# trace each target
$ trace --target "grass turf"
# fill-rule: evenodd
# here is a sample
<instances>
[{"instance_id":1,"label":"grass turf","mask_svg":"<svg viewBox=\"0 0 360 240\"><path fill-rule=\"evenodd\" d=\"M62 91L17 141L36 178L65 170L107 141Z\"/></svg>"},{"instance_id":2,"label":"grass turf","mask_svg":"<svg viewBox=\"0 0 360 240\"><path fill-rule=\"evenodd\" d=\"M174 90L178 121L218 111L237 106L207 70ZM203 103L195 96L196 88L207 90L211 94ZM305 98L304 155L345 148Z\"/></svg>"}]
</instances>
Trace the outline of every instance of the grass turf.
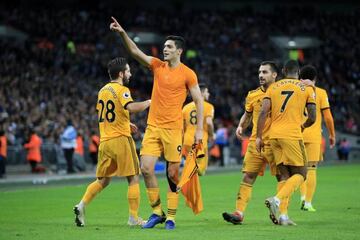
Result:
<instances>
[{"instance_id":1,"label":"grass turf","mask_svg":"<svg viewBox=\"0 0 360 240\"><path fill-rule=\"evenodd\" d=\"M340 165L320 167L318 171L318 187L314 201L316 213L304 212L299 210L299 194L295 193L291 199L289 214L298 225L294 227L284 227L273 225L268 217L268 211L264 205L264 198L275 194L276 182L266 171L266 177L259 177L253 188L253 195L246 212L243 225L233 225L223 221L221 214L225 211L233 212L235 205L235 200L241 178L240 172L210 174L201 178L205 211L195 217L190 209L186 207L181 196L180 200L175 231L166 231L163 224L151 229L129 228L126 224L128 216L127 193L127 186L126 181L114 181L109 187L99 194L86 210L86 226L82 228L75 227L72 209L82 196L87 185L65 186L34 186L34 188L0 192L0 239L112 239L229 239L327 239L359 239L360 229L360 165ZM141 202L140 215L145 218L152 214L145 193L144 185L142 180L141 185ZM159 181L161 188L161 196L164 208L166 205L166 183L164 178Z\"/></svg>"}]
</instances>

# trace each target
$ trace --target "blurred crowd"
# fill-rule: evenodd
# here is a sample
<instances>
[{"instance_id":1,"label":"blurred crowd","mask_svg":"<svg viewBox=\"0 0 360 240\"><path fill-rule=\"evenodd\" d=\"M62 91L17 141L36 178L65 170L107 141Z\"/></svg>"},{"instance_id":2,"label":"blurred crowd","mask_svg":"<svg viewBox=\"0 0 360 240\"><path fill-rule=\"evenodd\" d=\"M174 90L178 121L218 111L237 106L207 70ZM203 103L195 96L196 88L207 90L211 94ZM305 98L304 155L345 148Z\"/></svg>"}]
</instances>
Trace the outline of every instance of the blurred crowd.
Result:
<instances>
[{"instance_id":1,"label":"blurred crowd","mask_svg":"<svg viewBox=\"0 0 360 240\"><path fill-rule=\"evenodd\" d=\"M215 122L224 124L231 130L237 123L244 110L243 104L247 92L258 86L257 72L259 63L264 60L277 60L280 64L284 58L271 42L269 38L274 35L305 35L317 37L322 43L320 47L306 52L303 64L314 64L319 70L319 86L327 89L337 130L358 134L360 87L360 43L358 39L360 28L358 17L359 9L346 13L330 13L306 7L278 7L270 12L259 12L248 7L231 11L199 10L129 9L122 11L100 5L98 8L82 10L70 8L66 9L48 8L29 9L24 7L9 8L5 6L0 9L0 24L18 29L29 35L23 42L12 38L0 38L0 122L7 135L9 144L24 144L29 140L28 129L33 129L41 138L56 142L66 126L67 120L71 120L76 130L81 130L86 138L90 138L91 132L97 129L97 118L95 108L97 92L108 80L106 65L109 60L117 56L127 55L117 36L109 30L110 16L115 15L126 30L154 32L165 36L171 34L184 36L187 42L187 49L192 51L185 54L183 61L195 70L200 82L208 83L211 94L210 101L215 105ZM152 85L152 73L130 59L133 76L129 83L135 100L143 100L150 97ZM140 130L134 138L139 141L146 125L146 112L132 117ZM155 55L161 58L161 44L140 46L146 53Z\"/></svg>"}]
</instances>

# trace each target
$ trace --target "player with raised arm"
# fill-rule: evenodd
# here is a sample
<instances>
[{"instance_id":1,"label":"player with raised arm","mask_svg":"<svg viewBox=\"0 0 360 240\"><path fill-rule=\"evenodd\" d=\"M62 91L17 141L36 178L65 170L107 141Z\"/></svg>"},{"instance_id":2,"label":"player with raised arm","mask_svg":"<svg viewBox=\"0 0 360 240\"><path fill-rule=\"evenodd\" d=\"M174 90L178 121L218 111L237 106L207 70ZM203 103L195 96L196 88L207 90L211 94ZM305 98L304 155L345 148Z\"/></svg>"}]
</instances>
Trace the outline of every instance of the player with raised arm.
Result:
<instances>
[{"instance_id":1,"label":"player with raised arm","mask_svg":"<svg viewBox=\"0 0 360 240\"><path fill-rule=\"evenodd\" d=\"M74 208L76 226L83 227L85 224L85 208L93 199L98 193L108 186L113 176L126 176L128 183L128 190L127 194L129 206L129 216L128 225L132 226L141 225L145 222L138 216L140 200L139 178L140 170L139 162L134 141L131 135L131 131L136 131L136 125L130 123L130 118L129 113L134 113L142 111L146 109L150 106L151 100L140 102L134 102L128 88L124 86L128 83L131 76L130 68L125 58L115 58L108 63L108 72L111 80L98 92L98 99L96 107L98 114L98 118L100 134L100 141L96 174L97 179L87 187L87 189L80 202Z\"/></svg>"},{"instance_id":2,"label":"player with raised arm","mask_svg":"<svg viewBox=\"0 0 360 240\"><path fill-rule=\"evenodd\" d=\"M125 47L132 57L145 66L152 70L154 77L151 100L152 98L152 103L150 107L146 129L140 153L141 157L141 168L147 190L147 194L153 213L149 218L142 228L152 228L157 224L165 222L165 228L170 230L175 228L175 217L178 205L178 201L177 184L179 180L179 169L181 158L183 122L182 115L182 107L187 95L188 89L195 103L197 114L197 126L195 134L195 143L201 142L203 134L203 101L195 72L181 62L181 56L185 47L185 42L183 38L178 36L168 36L165 41L163 51L164 61L152 56L145 55L129 37L126 32L121 26L116 19L112 17L111 30L117 32L121 38ZM156 176L153 167L162 153L167 163L167 177L169 186L167 196L167 203L168 211L166 216L162 209L160 197L160 192Z\"/></svg>"}]
</instances>

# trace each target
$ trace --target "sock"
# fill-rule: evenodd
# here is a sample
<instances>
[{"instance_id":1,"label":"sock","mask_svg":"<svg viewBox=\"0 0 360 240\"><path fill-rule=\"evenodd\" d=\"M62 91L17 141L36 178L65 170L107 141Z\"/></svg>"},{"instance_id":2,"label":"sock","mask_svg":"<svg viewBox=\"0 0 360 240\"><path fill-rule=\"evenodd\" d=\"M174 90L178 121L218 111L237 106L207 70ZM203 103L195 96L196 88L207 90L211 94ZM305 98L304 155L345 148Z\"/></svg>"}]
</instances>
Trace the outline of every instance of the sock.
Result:
<instances>
[{"instance_id":1,"label":"sock","mask_svg":"<svg viewBox=\"0 0 360 240\"><path fill-rule=\"evenodd\" d=\"M307 178L300 186L301 201L305 200L305 198L307 190L307 183L308 175Z\"/></svg>"},{"instance_id":2,"label":"sock","mask_svg":"<svg viewBox=\"0 0 360 240\"><path fill-rule=\"evenodd\" d=\"M153 209L153 213L154 213L160 216L162 215L161 201L160 198L159 188L147 188L147 193L149 201L150 204Z\"/></svg>"},{"instance_id":3,"label":"sock","mask_svg":"<svg viewBox=\"0 0 360 240\"><path fill-rule=\"evenodd\" d=\"M167 220L173 220L174 222L176 213L178 207L178 203L179 195L177 193L173 192L168 192L167 195L167 201L168 211Z\"/></svg>"},{"instance_id":4,"label":"sock","mask_svg":"<svg viewBox=\"0 0 360 240\"><path fill-rule=\"evenodd\" d=\"M307 190L306 194L305 199L306 202L311 203L313 198L314 192L315 194L316 184L316 167L308 167L307 178L306 182L307 184Z\"/></svg>"},{"instance_id":5,"label":"sock","mask_svg":"<svg viewBox=\"0 0 360 240\"><path fill-rule=\"evenodd\" d=\"M140 202L140 191L139 184L136 184L128 186L128 190L127 195L129 207L129 216L131 216L135 219L139 218L138 217L138 213Z\"/></svg>"},{"instance_id":6,"label":"sock","mask_svg":"<svg viewBox=\"0 0 360 240\"><path fill-rule=\"evenodd\" d=\"M279 206L279 211L281 215L287 215L287 213L289 202L289 197L285 197L287 198L282 199ZM278 182L277 187L277 193L280 192L281 189L285 186L286 180Z\"/></svg>"},{"instance_id":7,"label":"sock","mask_svg":"<svg viewBox=\"0 0 360 240\"><path fill-rule=\"evenodd\" d=\"M284 201L285 199L290 197L293 192L299 187L304 180L303 176L299 174L295 174L289 178L281 189L277 194L276 197L277 197L281 200L279 201Z\"/></svg>"},{"instance_id":8,"label":"sock","mask_svg":"<svg viewBox=\"0 0 360 240\"><path fill-rule=\"evenodd\" d=\"M86 191L84 195L83 196L81 201L86 205L90 203L95 196L104 188L102 186L97 180L95 181L89 185L88 186Z\"/></svg>"},{"instance_id":9,"label":"sock","mask_svg":"<svg viewBox=\"0 0 360 240\"><path fill-rule=\"evenodd\" d=\"M242 212L244 212L251 197L252 191L252 185L247 183L242 182L240 185L239 191L237 195L236 206L236 210Z\"/></svg>"}]
</instances>

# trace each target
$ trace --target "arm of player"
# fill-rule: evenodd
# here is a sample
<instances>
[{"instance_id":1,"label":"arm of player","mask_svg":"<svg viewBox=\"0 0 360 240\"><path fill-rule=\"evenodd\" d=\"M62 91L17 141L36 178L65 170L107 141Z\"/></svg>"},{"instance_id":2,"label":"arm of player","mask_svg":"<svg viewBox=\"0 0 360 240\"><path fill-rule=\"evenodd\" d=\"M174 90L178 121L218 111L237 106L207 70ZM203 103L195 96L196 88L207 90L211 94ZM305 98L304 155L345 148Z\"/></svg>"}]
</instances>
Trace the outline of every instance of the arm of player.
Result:
<instances>
[{"instance_id":1,"label":"arm of player","mask_svg":"<svg viewBox=\"0 0 360 240\"><path fill-rule=\"evenodd\" d=\"M336 140L334 124L333 117L330 108L327 108L322 111L324 116L324 120L329 133L329 135L330 149L334 148L335 144L336 144Z\"/></svg>"},{"instance_id":2,"label":"arm of player","mask_svg":"<svg viewBox=\"0 0 360 240\"><path fill-rule=\"evenodd\" d=\"M132 57L136 59L139 63L147 67L151 64L152 57L147 55L143 53L131 39L127 34L126 32L114 17L111 17L113 22L110 25L110 30L118 32L123 42L125 47Z\"/></svg>"},{"instance_id":3,"label":"arm of player","mask_svg":"<svg viewBox=\"0 0 360 240\"><path fill-rule=\"evenodd\" d=\"M208 127L208 133L209 139L212 143L214 140L213 141L214 137L214 126L212 117L208 116L207 118L206 116L206 123Z\"/></svg>"},{"instance_id":4,"label":"arm of player","mask_svg":"<svg viewBox=\"0 0 360 240\"><path fill-rule=\"evenodd\" d=\"M197 117L197 126L195 134L195 143L199 143L202 140L203 136L203 111L204 113L203 100L200 89L198 84L197 84L191 88L190 89L190 93L194 102L196 107Z\"/></svg>"},{"instance_id":5,"label":"arm of player","mask_svg":"<svg viewBox=\"0 0 360 240\"><path fill-rule=\"evenodd\" d=\"M151 100L145 100L147 101L137 102L132 102L128 103L125 107L125 109L132 113L135 113L143 111L149 107L151 103Z\"/></svg>"},{"instance_id":6,"label":"arm of player","mask_svg":"<svg viewBox=\"0 0 360 240\"><path fill-rule=\"evenodd\" d=\"M301 127L302 129L302 130L308 127L309 127L315 123L316 117L316 104L312 103L309 103L306 105L308 116L307 120L303 123Z\"/></svg>"},{"instance_id":7,"label":"arm of player","mask_svg":"<svg viewBox=\"0 0 360 240\"><path fill-rule=\"evenodd\" d=\"M261 149L264 149L264 144L262 138L263 131L265 124L266 118L270 110L271 106L271 102L270 98L264 98L262 104L262 108L260 114L258 118L257 127L257 133L256 144L256 148L258 152L261 152Z\"/></svg>"},{"instance_id":8,"label":"arm of player","mask_svg":"<svg viewBox=\"0 0 360 240\"><path fill-rule=\"evenodd\" d=\"M243 135L245 129L250 125L252 118L252 113L245 111L241 118L238 126L236 130L236 135L239 140L243 139L244 136Z\"/></svg>"}]
</instances>

